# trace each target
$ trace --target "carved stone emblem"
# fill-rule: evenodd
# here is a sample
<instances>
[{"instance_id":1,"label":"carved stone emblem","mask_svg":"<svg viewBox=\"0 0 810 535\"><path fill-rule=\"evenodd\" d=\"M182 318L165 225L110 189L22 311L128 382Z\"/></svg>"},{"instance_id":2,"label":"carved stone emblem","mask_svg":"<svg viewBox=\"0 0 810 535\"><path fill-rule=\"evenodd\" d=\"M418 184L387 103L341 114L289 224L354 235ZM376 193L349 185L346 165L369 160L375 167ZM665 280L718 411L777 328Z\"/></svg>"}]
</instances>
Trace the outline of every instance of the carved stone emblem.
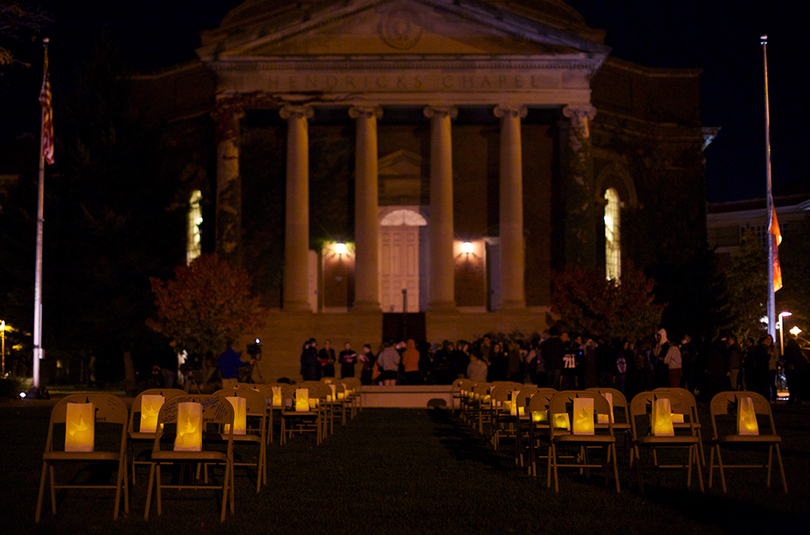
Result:
<instances>
[{"instance_id":1,"label":"carved stone emblem","mask_svg":"<svg viewBox=\"0 0 810 535\"><path fill-rule=\"evenodd\" d=\"M404 50L409 49L416 45L421 37L423 32L420 16L415 12L408 9L398 9L391 12L384 17L380 25L380 34L382 39L391 47Z\"/></svg>"}]
</instances>

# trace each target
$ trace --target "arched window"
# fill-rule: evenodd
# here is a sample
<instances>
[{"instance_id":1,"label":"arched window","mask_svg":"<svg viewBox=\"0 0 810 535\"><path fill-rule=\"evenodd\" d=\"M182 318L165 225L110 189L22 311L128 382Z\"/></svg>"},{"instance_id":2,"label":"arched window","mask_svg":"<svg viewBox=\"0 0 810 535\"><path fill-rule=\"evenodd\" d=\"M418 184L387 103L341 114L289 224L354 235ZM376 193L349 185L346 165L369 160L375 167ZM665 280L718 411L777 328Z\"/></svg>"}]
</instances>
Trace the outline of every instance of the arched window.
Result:
<instances>
[{"instance_id":1,"label":"arched window","mask_svg":"<svg viewBox=\"0 0 810 535\"><path fill-rule=\"evenodd\" d=\"M609 280L618 280L621 275L621 253L620 230L620 201L618 193L613 187L606 190L604 197L606 202L604 213L605 241L605 258L606 278Z\"/></svg>"},{"instance_id":2,"label":"arched window","mask_svg":"<svg viewBox=\"0 0 810 535\"><path fill-rule=\"evenodd\" d=\"M189 264L201 254L201 227L203 220L201 205L201 200L202 196L200 190L194 190L191 194L189 202L187 221L187 264Z\"/></svg>"}]
</instances>

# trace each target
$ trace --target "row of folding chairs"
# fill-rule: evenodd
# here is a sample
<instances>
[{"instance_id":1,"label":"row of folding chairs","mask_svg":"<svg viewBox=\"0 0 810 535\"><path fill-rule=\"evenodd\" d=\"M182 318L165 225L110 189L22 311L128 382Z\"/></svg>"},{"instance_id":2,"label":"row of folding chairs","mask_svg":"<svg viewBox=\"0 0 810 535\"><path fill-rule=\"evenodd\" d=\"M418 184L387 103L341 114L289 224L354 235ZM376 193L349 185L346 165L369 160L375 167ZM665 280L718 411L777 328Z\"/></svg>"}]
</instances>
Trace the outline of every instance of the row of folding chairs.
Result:
<instances>
[{"instance_id":1,"label":"row of folding chairs","mask_svg":"<svg viewBox=\"0 0 810 535\"><path fill-rule=\"evenodd\" d=\"M159 515L162 508L161 492L167 488L213 488L222 491L221 517L224 521L228 502L232 514L234 510L233 476L235 467L255 467L257 493L267 481L267 445L271 442L275 416L279 414L282 444L295 432L314 431L319 444L326 435L332 432L335 420L345 424L347 416L353 417L360 408L360 381L342 380L331 384L326 380L312 384L291 385L239 384L236 388L220 390L212 395L192 394L176 389L151 389L143 392L134 399L131 412L120 398L104 394L86 394L69 396L59 401L51 412L37 503L36 522L40 520L46 483L50 477L51 510L56 515L56 490L71 488L103 488L116 489L114 517L118 518L122 492L124 509L128 514L130 482L136 484L138 465L150 466L145 517L149 516L154 489ZM55 467L79 463L106 464L115 469L116 481L112 484L56 482ZM177 447L177 437L189 434L191 422L177 415L179 403L198 403L202 425L199 430L201 447ZM197 467L195 474L180 473L180 481L165 482L162 473L167 466L190 462ZM224 475L218 484L209 483L209 467L224 467ZM296 395L310 397L315 402L304 410L295 410ZM255 447L255 455L246 455L247 446Z\"/></svg>"},{"instance_id":2,"label":"row of folding chairs","mask_svg":"<svg viewBox=\"0 0 810 535\"><path fill-rule=\"evenodd\" d=\"M45 450L35 520L40 521L46 483L49 479L52 514L56 514L56 490L61 489L115 489L114 518L118 518L122 495L125 513L129 513L130 479L135 484L136 468L140 463L150 466L144 519L149 517L154 490L159 515L162 511L162 492L168 488L214 489L222 493L220 519L225 518L228 507L234 514L234 468L243 465L256 467L257 493L266 479L266 402L259 393L248 389L228 389L209 395L191 395L176 389L152 389L142 393L134 400L131 412L120 398L105 394L81 394L69 396L57 402L51 413ZM105 465L115 474L115 483L76 479L82 468ZM257 448L255 456L243 455L242 444ZM224 470L220 478L209 477L209 470L216 467ZM169 481L162 476L170 466L174 468ZM185 465L196 467L196 473L186 473ZM241 448L235 458L234 444ZM58 466L61 476L57 482L56 471ZM75 474L73 478L64 477L70 473ZM67 471L68 464L75 469Z\"/></svg>"},{"instance_id":3,"label":"row of folding chairs","mask_svg":"<svg viewBox=\"0 0 810 535\"><path fill-rule=\"evenodd\" d=\"M583 472L595 467L605 468L607 481L611 466L617 491L620 490L616 449L617 442L623 437L625 455L631 469L635 464L639 488L643 492L641 451L648 451L645 463L656 468L684 468L687 472L687 487L691 487L693 470L697 474L700 490L704 491L703 470L706 466L702 432L695 399L691 392L678 388L663 388L637 394L629 405L621 391L609 388L595 388L582 391L561 391L513 383L477 383L461 379L453 384L454 408L459 411L460 419L488 437L496 450L504 438L514 439L516 464L536 477L538 460L545 459L547 466L547 485L559 490L558 467L573 467ZM770 488L775 453L785 494L787 489L780 449L781 439L775 429L770 404L759 394L752 392L724 392L715 396L710 404L712 428L710 461L708 467L710 488L715 471L719 471L723 492L727 492L725 473L728 468L763 468L767 470L766 483ZM757 446L767 451L764 462L751 462L751 448ZM603 450L604 462L594 462L592 452L597 449ZM736 460L723 462L723 451ZM581 412L581 407L588 408L587 414ZM675 456L668 450L677 450Z\"/></svg>"}]
</instances>

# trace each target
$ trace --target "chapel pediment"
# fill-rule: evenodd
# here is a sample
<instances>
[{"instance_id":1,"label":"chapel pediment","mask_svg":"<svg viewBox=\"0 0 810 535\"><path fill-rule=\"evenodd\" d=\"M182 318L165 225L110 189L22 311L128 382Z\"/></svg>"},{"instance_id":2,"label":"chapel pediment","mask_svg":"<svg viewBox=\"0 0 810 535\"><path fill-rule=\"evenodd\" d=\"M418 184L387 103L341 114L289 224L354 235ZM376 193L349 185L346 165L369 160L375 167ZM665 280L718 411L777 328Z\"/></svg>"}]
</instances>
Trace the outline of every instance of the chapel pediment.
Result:
<instances>
[{"instance_id":1,"label":"chapel pediment","mask_svg":"<svg viewBox=\"0 0 810 535\"><path fill-rule=\"evenodd\" d=\"M197 52L203 60L251 59L292 57L387 56L429 57L446 56L544 56L554 54L606 54L609 49L593 38L596 34L569 12L576 13L558 0L539 1L533 9L528 2L464 0L326 0L306 2L289 2L281 0L253 0L244 3L227 15L219 29L203 33L203 45ZM548 16L543 19L543 5L548 5Z\"/></svg>"}]
</instances>

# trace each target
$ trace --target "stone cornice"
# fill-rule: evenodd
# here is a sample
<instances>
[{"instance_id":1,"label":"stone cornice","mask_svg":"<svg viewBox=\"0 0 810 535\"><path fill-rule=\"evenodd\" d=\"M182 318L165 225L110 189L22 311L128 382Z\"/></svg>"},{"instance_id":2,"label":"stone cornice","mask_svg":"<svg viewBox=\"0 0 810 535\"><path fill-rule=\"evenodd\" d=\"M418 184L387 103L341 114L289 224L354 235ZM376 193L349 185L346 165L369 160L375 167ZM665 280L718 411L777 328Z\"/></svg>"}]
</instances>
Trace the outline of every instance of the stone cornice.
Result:
<instances>
[{"instance_id":1,"label":"stone cornice","mask_svg":"<svg viewBox=\"0 0 810 535\"><path fill-rule=\"evenodd\" d=\"M366 57L349 56L315 57L308 56L294 57L281 56L271 57L243 57L222 59L206 62L207 66L216 72L239 72L284 70L305 71L318 71L322 70L337 71L360 70L388 71L395 70L511 70L517 69L560 70L582 70L595 72L601 64L601 60L584 54L566 54L542 57L509 57L475 56L426 58L419 56L410 58L406 57L388 58L378 56Z\"/></svg>"}]
</instances>

